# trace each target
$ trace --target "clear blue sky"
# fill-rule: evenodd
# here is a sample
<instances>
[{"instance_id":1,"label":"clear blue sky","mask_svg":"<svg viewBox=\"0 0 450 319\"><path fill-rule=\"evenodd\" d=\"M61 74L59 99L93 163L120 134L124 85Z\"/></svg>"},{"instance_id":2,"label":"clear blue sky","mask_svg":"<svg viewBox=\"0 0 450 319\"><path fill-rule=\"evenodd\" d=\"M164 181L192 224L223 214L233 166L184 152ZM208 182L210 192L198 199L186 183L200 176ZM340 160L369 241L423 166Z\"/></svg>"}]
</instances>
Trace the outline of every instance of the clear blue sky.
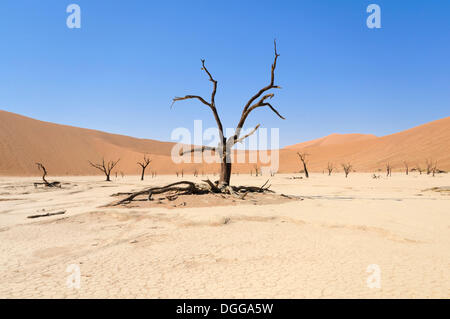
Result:
<instances>
[{"instance_id":1,"label":"clear blue sky","mask_svg":"<svg viewBox=\"0 0 450 319\"><path fill-rule=\"evenodd\" d=\"M226 127L234 127L248 98L269 80L269 67L273 58L272 40L277 39L280 56L277 72L277 83L283 87L272 101L286 118L284 122L265 109L255 111L246 123L248 127L260 123L265 127L279 127L282 146L334 133L369 133L385 135L450 115L450 0L419 1L341 0L279 1L159 1L47 0L43 1L1 0L0 5L0 108L42 120L145 138L169 140L173 128L182 126L192 128L194 119L205 119L205 126L215 126L210 111L197 102L180 102L170 109L171 97L192 93L210 95L210 83L200 68L200 59L205 57L207 65L219 83L217 98L219 112ZM66 8L71 2L81 6L82 28L77 30L66 28ZM381 6L382 29L366 28L366 6L374 2Z\"/></svg>"}]
</instances>

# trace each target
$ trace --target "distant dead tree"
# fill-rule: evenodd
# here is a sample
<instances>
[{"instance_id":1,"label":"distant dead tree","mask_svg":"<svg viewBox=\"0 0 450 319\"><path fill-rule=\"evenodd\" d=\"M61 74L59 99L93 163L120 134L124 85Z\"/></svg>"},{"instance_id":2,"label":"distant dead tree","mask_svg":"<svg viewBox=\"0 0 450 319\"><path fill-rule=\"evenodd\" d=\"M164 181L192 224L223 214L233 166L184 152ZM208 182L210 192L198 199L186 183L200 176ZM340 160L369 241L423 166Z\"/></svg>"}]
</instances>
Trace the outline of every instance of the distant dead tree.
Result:
<instances>
[{"instance_id":1,"label":"distant dead tree","mask_svg":"<svg viewBox=\"0 0 450 319\"><path fill-rule=\"evenodd\" d=\"M428 176L432 171L433 163L432 159L427 159L426 162L426 172Z\"/></svg>"},{"instance_id":2,"label":"distant dead tree","mask_svg":"<svg viewBox=\"0 0 450 319\"><path fill-rule=\"evenodd\" d=\"M352 166L350 162L343 164L341 164L344 170L345 175L346 179L349 173L352 168Z\"/></svg>"},{"instance_id":3,"label":"distant dead tree","mask_svg":"<svg viewBox=\"0 0 450 319\"><path fill-rule=\"evenodd\" d=\"M37 166L39 170L42 170L43 174L42 178L43 182L41 183L34 183L35 188L38 185L44 185L47 187L61 187L61 183L57 181L53 182L49 182L46 180L47 172L46 168L45 167L42 163L36 163Z\"/></svg>"},{"instance_id":4,"label":"distant dead tree","mask_svg":"<svg viewBox=\"0 0 450 319\"><path fill-rule=\"evenodd\" d=\"M137 162L138 165L141 166L142 171L141 176L141 181L145 180L144 179L144 177L145 171L148 165L150 164L151 160L144 155L143 161L141 162Z\"/></svg>"},{"instance_id":5,"label":"distant dead tree","mask_svg":"<svg viewBox=\"0 0 450 319\"><path fill-rule=\"evenodd\" d=\"M327 168L328 172L328 176L330 176L334 168L334 167L333 163L329 162L328 161Z\"/></svg>"},{"instance_id":6,"label":"distant dead tree","mask_svg":"<svg viewBox=\"0 0 450 319\"><path fill-rule=\"evenodd\" d=\"M407 162L405 161L403 161L404 166L405 168L405 172L407 176L409 173L409 166Z\"/></svg>"},{"instance_id":7,"label":"distant dead tree","mask_svg":"<svg viewBox=\"0 0 450 319\"><path fill-rule=\"evenodd\" d=\"M226 192L230 183L232 164L231 160L232 148L235 144L241 142L251 135L255 133L260 126L259 124L249 133L242 136L241 133L244 125L251 112L260 107L266 107L271 109L280 119L285 119L267 100L274 98L274 93L267 93L273 89L280 89L279 85L275 85L275 73L277 62L279 55L277 51L276 41L274 41L274 60L271 66L271 76L269 84L262 88L247 101L243 107L241 116L235 130L234 134L227 138L224 134L223 126L219 115L217 111L215 99L218 83L206 67L204 58L201 60L202 64L202 69L207 75L213 86L211 96L209 100L197 95L187 95L183 97L174 97L173 103L184 100L195 99L205 105L211 110L217 125L219 133L219 142L217 147L213 147L203 146L199 148L192 148L186 151L181 151L180 156L186 153L203 152L206 150L212 151L219 155L221 166L220 175L217 187L223 192Z\"/></svg>"},{"instance_id":8,"label":"distant dead tree","mask_svg":"<svg viewBox=\"0 0 450 319\"><path fill-rule=\"evenodd\" d=\"M297 152L297 154L299 157L303 165L304 169L305 177L308 178L309 178L309 175L306 164L307 164L307 160L306 157L310 154Z\"/></svg>"},{"instance_id":9,"label":"distant dead tree","mask_svg":"<svg viewBox=\"0 0 450 319\"><path fill-rule=\"evenodd\" d=\"M259 170L257 165L254 165L255 173L255 177L258 177L259 171Z\"/></svg>"},{"instance_id":10,"label":"distant dead tree","mask_svg":"<svg viewBox=\"0 0 450 319\"><path fill-rule=\"evenodd\" d=\"M418 166L417 164L416 169L419 173L421 176L423 171L423 170L421 166L419 164Z\"/></svg>"},{"instance_id":11,"label":"distant dead tree","mask_svg":"<svg viewBox=\"0 0 450 319\"><path fill-rule=\"evenodd\" d=\"M392 168L392 167L389 162L386 164L386 172L387 176L386 174L387 177L391 176Z\"/></svg>"},{"instance_id":12,"label":"distant dead tree","mask_svg":"<svg viewBox=\"0 0 450 319\"><path fill-rule=\"evenodd\" d=\"M436 160L432 166L431 170L432 172L432 176L434 177L436 172L440 171L437 169L437 162Z\"/></svg>"},{"instance_id":13,"label":"distant dead tree","mask_svg":"<svg viewBox=\"0 0 450 319\"><path fill-rule=\"evenodd\" d=\"M110 178L110 176L111 172L120 160L114 161L112 160L108 162L105 162L104 157L102 160L102 163L98 164L96 163L92 163L90 160L89 163L90 165L95 168L101 171L105 174L106 178L106 181L111 181ZM123 174L121 171L122 176L123 178Z\"/></svg>"}]
</instances>

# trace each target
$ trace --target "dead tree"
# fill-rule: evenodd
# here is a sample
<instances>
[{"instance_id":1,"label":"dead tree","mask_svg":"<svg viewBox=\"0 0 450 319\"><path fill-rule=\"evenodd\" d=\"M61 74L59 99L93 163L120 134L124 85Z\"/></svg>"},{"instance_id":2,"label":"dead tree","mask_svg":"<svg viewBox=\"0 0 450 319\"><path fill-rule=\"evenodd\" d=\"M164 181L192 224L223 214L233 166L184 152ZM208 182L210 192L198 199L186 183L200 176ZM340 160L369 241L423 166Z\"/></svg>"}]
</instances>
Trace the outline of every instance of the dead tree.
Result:
<instances>
[{"instance_id":1,"label":"dead tree","mask_svg":"<svg viewBox=\"0 0 450 319\"><path fill-rule=\"evenodd\" d=\"M423 170L421 166L419 165L417 165L416 170L420 173L418 174L422 175Z\"/></svg>"},{"instance_id":2,"label":"dead tree","mask_svg":"<svg viewBox=\"0 0 450 319\"><path fill-rule=\"evenodd\" d=\"M152 161L144 155L143 161L141 162L137 162L138 165L141 166L142 170L141 177L141 181L145 180L144 179L145 170L150 163Z\"/></svg>"},{"instance_id":3,"label":"dead tree","mask_svg":"<svg viewBox=\"0 0 450 319\"><path fill-rule=\"evenodd\" d=\"M341 164L344 170L345 175L346 179L349 173L352 168L352 165L349 163L345 163L347 164Z\"/></svg>"},{"instance_id":4,"label":"dead tree","mask_svg":"<svg viewBox=\"0 0 450 319\"><path fill-rule=\"evenodd\" d=\"M258 177L259 171L259 170L257 165L254 165L255 173L255 177Z\"/></svg>"},{"instance_id":5,"label":"dead tree","mask_svg":"<svg viewBox=\"0 0 450 319\"><path fill-rule=\"evenodd\" d=\"M309 175L306 164L307 164L307 160L306 157L310 154L297 152L297 154L299 157L303 165L304 169L305 177L308 178L309 178Z\"/></svg>"},{"instance_id":6,"label":"dead tree","mask_svg":"<svg viewBox=\"0 0 450 319\"><path fill-rule=\"evenodd\" d=\"M248 134L241 136L242 129L250 113L256 109L262 107L269 107L279 118L284 119L279 113L267 100L273 98L275 94L267 92L273 89L281 88L275 84L275 72L277 61L279 56L276 45L276 41L274 41L274 60L271 67L271 76L269 84L262 88L247 101L243 108L241 116L233 135L227 138L224 134L223 124L217 111L215 98L217 90L218 83L206 67L204 58L201 60L202 68L205 72L213 86L211 96L209 100L197 95L187 95L183 97L175 97L172 104L178 101L191 99L195 99L199 101L211 110L217 125L219 133L219 143L217 147L203 146L199 148L192 148L186 151L181 151L180 155L197 152L203 152L206 150L212 151L219 155L221 166L218 188L225 191L230 184L232 166L231 157L232 148L236 143L241 142L254 133L260 127L260 123Z\"/></svg>"},{"instance_id":7,"label":"dead tree","mask_svg":"<svg viewBox=\"0 0 450 319\"><path fill-rule=\"evenodd\" d=\"M386 164L386 172L387 176L386 174L387 177L391 176L391 175L392 168L389 162Z\"/></svg>"},{"instance_id":8,"label":"dead tree","mask_svg":"<svg viewBox=\"0 0 450 319\"><path fill-rule=\"evenodd\" d=\"M431 170L432 172L432 176L434 177L436 172L438 171L437 166L437 162L436 160L432 166Z\"/></svg>"},{"instance_id":9,"label":"dead tree","mask_svg":"<svg viewBox=\"0 0 450 319\"><path fill-rule=\"evenodd\" d=\"M38 185L44 185L47 187L61 187L61 183L57 181L53 182L49 182L46 180L47 172L46 168L45 167L42 163L36 163L37 166L39 170L42 170L43 174L42 178L43 182L41 183L34 183L35 188Z\"/></svg>"},{"instance_id":10,"label":"dead tree","mask_svg":"<svg viewBox=\"0 0 450 319\"><path fill-rule=\"evenodd\" d=\"M405 169L406 176L407 175L409 174L409 166L407 162L405 161L403 162Z\"/></svg>"},{"instance_id":11,"label":"dead tree","mask_svg":"<svg viewBox=\"0 0 450 319\"><path fill-rule=\"evenodd\" d=\"M434 162L430 159L427 159L426 162L426 172L428 176L432 171L433 163Z\"/></svg>"},{"instance_id":12,"label":"dead tree","mask_svg":"<svg viewBox=\"0 0 450 319\"><path fill-rule=\"evenodd\" d=\"M105 174L106 178L106 181L111 181L110 178L110 176L111 172L120 160L114 161L112 160L106 163L103 157L102 161L103 162L99 164L93 163L89 161L89 164L93 167L101 171ZM122 171L121 174L123 174Z\"/></svg>"},{"instance_id":13,"label":"dead tree","mask_svg":"<svg viewBox=\"0 0 450 319\"><path fill-rule=\"evenodd\" d=\"M334 168L334 167L333 163L329 162L328 161L327 168L328 172L328 176L330 176Z\"/></svg>"}]
</instances>

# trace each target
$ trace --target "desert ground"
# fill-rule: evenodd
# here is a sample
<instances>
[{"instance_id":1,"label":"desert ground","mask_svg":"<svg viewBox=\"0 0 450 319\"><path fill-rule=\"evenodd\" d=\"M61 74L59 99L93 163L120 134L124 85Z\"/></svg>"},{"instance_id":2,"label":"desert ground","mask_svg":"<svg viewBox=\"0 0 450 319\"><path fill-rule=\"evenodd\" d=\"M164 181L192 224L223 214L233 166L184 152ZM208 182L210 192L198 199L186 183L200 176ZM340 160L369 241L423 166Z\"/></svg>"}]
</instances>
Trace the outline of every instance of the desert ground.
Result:
<instances>
[{"instance_id":1,"label":"desert ground","mask_svg":"<svg viewBox=\"0 0 450 319\"><path fill-rule=\"evenodd\" d=\"M142 183L137 176L120 177L105 183L100 176L56 178L64 183L61 189L34 188L33 183L39 178L21 177L0 177L0 298L297 298L450 298L450 174L434 176L394 173L392 177L375 179L368 173L351 173L347 180L341 172L331 175L313 173L309 179L292 179L293 174L277 175L271 178L271 189L279 193L301 196L301 200L262 205L255 201L244 199L227 206L220 206L210 201L206 207L136 208L107 207L114 199L111 194L180 180L173 176L149 177ZM262 185L267 176L233 175L232 183L238 185ZM369 288L368 281L370 264L380 268L380 287ZM73 272L71 265L78 265L81 277L79 288L66 285ZM26 216L62 211L66 214L31 219ZM190 177L195 181L203 179Z\"/></svg>"}]
</instances>

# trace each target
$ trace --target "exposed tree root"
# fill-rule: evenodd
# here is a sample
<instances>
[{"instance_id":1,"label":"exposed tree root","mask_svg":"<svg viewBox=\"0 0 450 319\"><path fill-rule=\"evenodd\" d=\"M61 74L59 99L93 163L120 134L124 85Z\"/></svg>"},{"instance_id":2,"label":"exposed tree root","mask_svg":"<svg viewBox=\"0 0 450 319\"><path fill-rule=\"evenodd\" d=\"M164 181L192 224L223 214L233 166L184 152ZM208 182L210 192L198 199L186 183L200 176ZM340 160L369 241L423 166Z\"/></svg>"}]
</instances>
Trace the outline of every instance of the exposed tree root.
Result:
<instances>
[{"instance_id":1,"label":"exposed tree root","mask_svg":"<svg viewBox=\"0 0 450 319\"><path fill-rule=\"evenodd\" d=\"M154 187L135 192L125 193L116 193L111 196L119 196L128 195L127 197L114 203L113 206L128 204L140 196L146 196L148 200L153 200L152 195L167 194L165 199L172 201L176 199L181 195L198 195L211 193L223 196L223 194L233 195L240 199L244 200L246 195L249 193L274 193L268 188L272 185L265 186L269 183L268 179L261 187L253 186L228 186L221 188L218 187L218 180L214 183L209 180L204 180L202 184L199 184L188 181L182 181L174 183L161 187Z\"/></svg>"},{"instance_id":2,"label":"exposed tree root","mask_svg":"<svg viewBox=\"0 0 450 319\"><path fill-rule=\"evenodd\" d=\"M43 185L46 187L57 187L61 188L61 184L59 181L49 182L46 179L47 171L45 167L42 163L36 163L38 168L43 171L43 177L42 175L43 182L36 182L34 183L34 187L36 187L39 185Z\"/></svg>"},{"instance_id":3,"label":"exposed tree root","mask_svg":"<svg viewBox=\"0 0 450 319\"><path fill-rule=\"evenodd\" d=\"M53 182L36 182L34 183L34 187L36 187L40 185L44 185L46 187L56 187L61 188L61 183L57 181Z\"/></svg>"}]
</instances>

